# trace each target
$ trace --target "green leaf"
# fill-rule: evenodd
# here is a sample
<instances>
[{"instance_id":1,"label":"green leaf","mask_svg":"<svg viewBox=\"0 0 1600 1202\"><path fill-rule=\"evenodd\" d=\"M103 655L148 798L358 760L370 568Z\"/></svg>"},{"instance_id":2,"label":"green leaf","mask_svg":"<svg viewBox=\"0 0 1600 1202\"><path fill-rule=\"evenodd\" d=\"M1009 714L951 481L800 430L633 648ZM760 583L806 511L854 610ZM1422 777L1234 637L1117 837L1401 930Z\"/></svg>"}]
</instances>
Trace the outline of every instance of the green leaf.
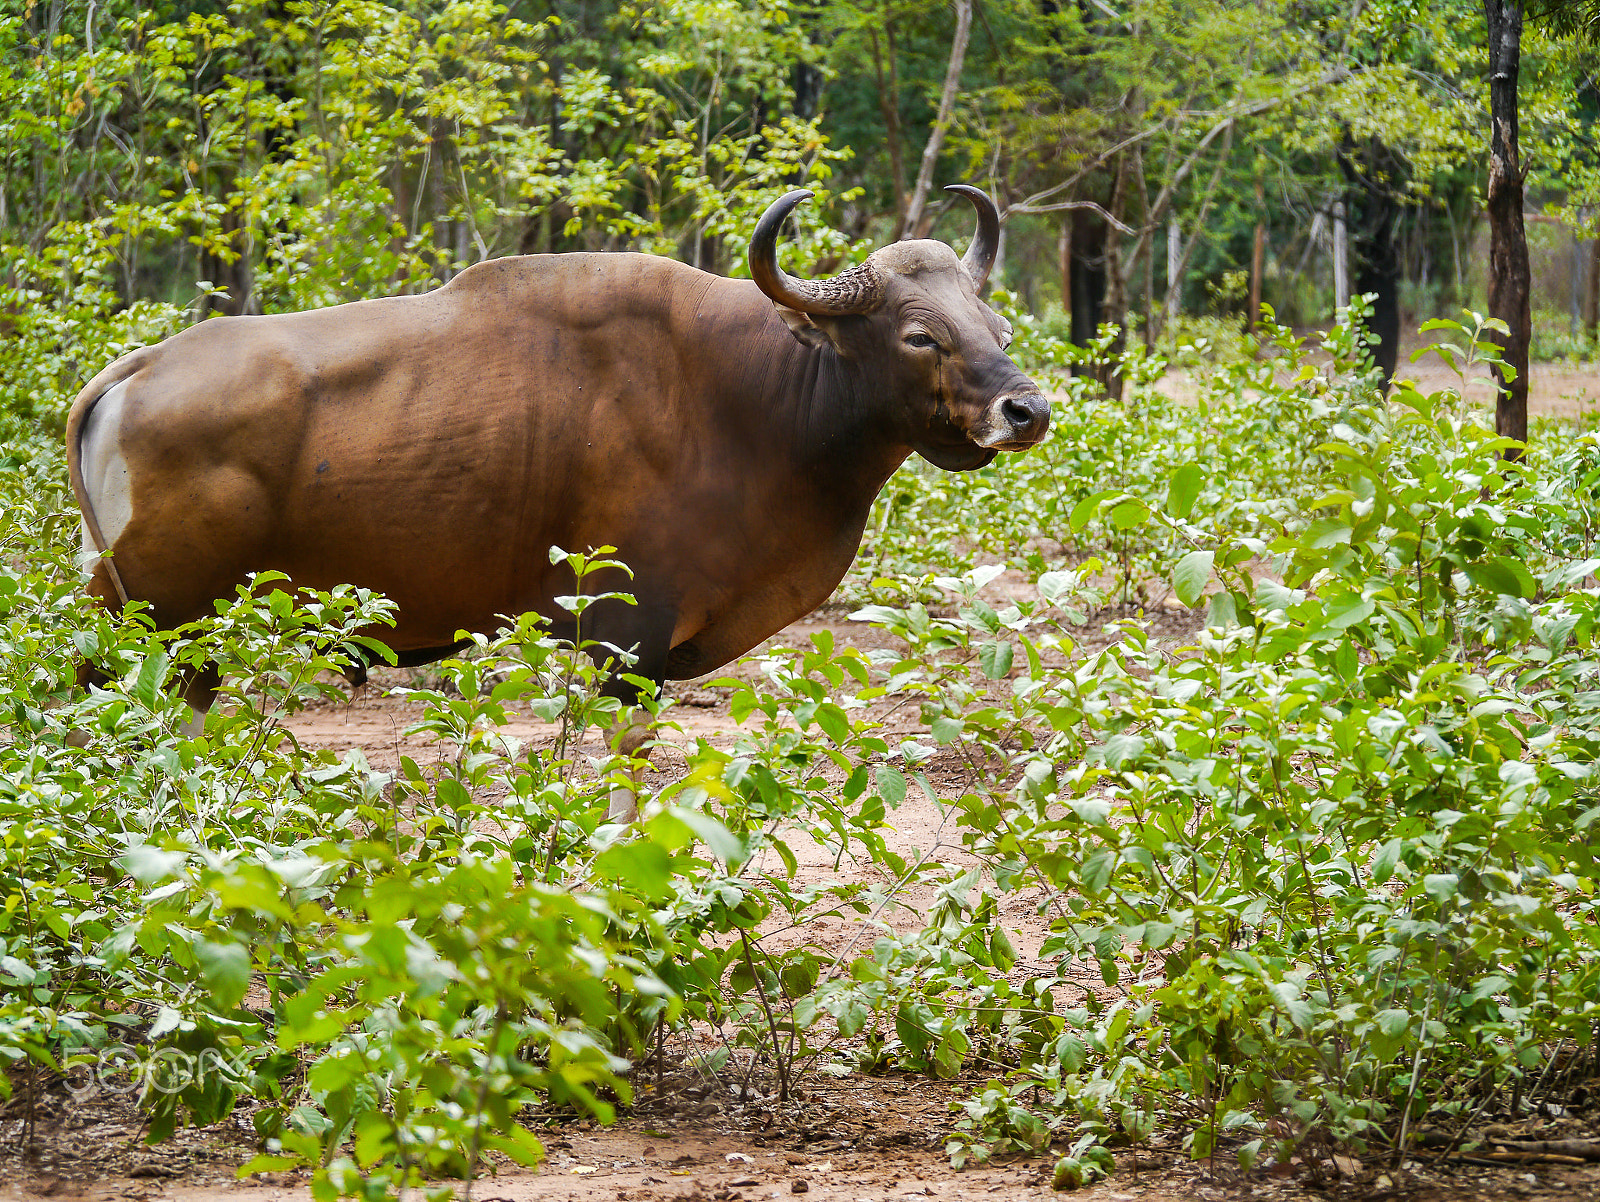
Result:
<instances>
[{"instance_id":1,"label":"green leaf","mask_svg":"<svg viewBox=\"0 0 1600 1202\"><path fill-rule=\"evenodd\" d=\"M1119 530L1130 529L1146 520L1150 512L1149 507L1142 501L1135 498L1120 502L1110 513L1110 522L1113 528Z\"/></svg>"},{"instance_id":2,"label":"green leaf","mask_svg":"<svg viewBox=\"0 0 1600 1202\"><path fill-rule=\"evenodd\" d=\"M893 767L879 764L874 768L874 775L877 793L891 808L898 807L904 799L907 791L907 781L905 776Z\"/></svg>"},{"instance_id":3,"label":"green leaf","mask_svg":"<svg viewBox=\"0 0 1600 1202\"><path fill-rule=\"evenodd\" d=\"M1173 474L1169 481L1166 509L1169 515L1181 521L1188 521L1204 481L1204 472L1199 465L1191 462L1180 466Z\"/></svg>"},{"instance_id":4,"label":"green leaf","mask_svg":"<svg viewBox=\"0 0 1600 1202\"><path fill-rule=\"evenodd\" d=\"M1185 554L1178 562L1173 574L1173 585L1179 600L1186 606L1193 606L1198 603L1211 576L1214 560L1214 552L1210 550L1196 550Z\"/></svg>"},{"instance_id":5,"label":"green leaf","mask_svg":"<svg viewBox=\"0 0 1600 1202\"><path fill-rule=\"evenodd\" d=\"M249 987L252 967L249 949L242 944L230 942L222 943L200 938L193 945L194 952L201 969L202 977L218 1007L223 1010L231 1010L242 1000Z\"/></svg>"},{"instance_id":6,"label":"green leaf","mask_svg":"<svg viewBox=\"0 0 1600 1202\"><path fill-rule=\"evenodd\" d=\"M1380 847L1372 860L1371 869L1374 881L1379 884L1385 884L1393 876L1403 846L1400 838L1391 838Z\"/></svg>"},{"instance_id":7,"label":"green leaf","mask_svg":"<svg viewBox=\"0 0 1600 1202\"><path fill-rule=\"evenodd\" d=\"M187 854L181 851L166 851L147 844L136 844L129 847L117 861L122 868L142 884L149 885L166 880L178 874L187 860Z\"/></svg>"},{"instance_id":8,"label":"green leaf","mask_svg":"<svg viewBox=\"0 0 1600 1202\"><path fill-rule=\"evenodd\" d=\"M1530 572L1522 562L1507 556L1499 556L1470 564L1463 569L1468 578L1476 585L1498 595L1531 598L1536 594L1537 587Z\"/></svg>"},{"instance_id":9,"label":"green leaf","mask_svg":"<svg viewBox=\"0 0 1600 1202\"><path fill-rule=\"evenodd\" d=\"M1337 631L1365 621L1371 616L1375 609L1374 603L1354 593L1350 593L1332 599L1327 605L1325 621L1327 626Z\"/></svg>"},{"instance_id":10,"label":"green leaf","mask_svg":"<svg viewBox=\"0 0 1600 1202\"><path fill-rule=\"evenodd\" d=\"M289 1156L265 1154L257 1154L238 1168L235 1173L236 1177L241 1180L259 1173L272 1172L291 1169L299 1166L301 1162L297 1159Z\"/></svg>"},{"instance_id":11,"label":"green leaf","mask_svg":"<svg viewBox=\"0 0 1600 1202\"><path fill-rule=\"evenodd\" d=\"M157 710L162 686L166 679L171 664L166 652L157 650L146 657L139 669L134 684L130 690L130 696L148 710L153 712Z\"/></svg>"},{"instance_id":12,"label":"green leaf","mask_svg":"<svg viewBox=\"0 0 1600 1202\"><path fill-rule=\"evenodd\" d=\"M1038 578L1037 586L1042 597L1053 605L1060 607L1063 601L1071 598L1079 586L1079 578L1076 573L1064 571L1055 571L1042 573Z\"/></svg>"},{"instance_id":13,"label":"green leaf","mask_svg":"<svg viewBox=\"0 0 1600 1202\"><path fill-rule=\"evenodd\" d=\"M668 811L696 833L713 853L732 867L742 864L748 857L748 850L743 840L731 832L722 822L705 813L685 807L673 806Z\"/></svg>"},{"instance_id":14,"label":"green leaf","mask_svg":"<svg viewBox=\"0 0 1600 1202\"><path fill-rule=\"evenodd\" d=\"M1337 545L1350 543L1353 531L1350 525L1342 519L1333 517L1317 518L1309 524L1302 538L1303 544L1311 548L1326 549Z\"/></svg>"},{"instance_id":15,"label":"green leaf","mask_svg":"<svg viewBox=\"0 0 1600 1202\"><path fill-rule=\"evenodd\" d=\"M1453 872L1443 874L1426 874L1423 878L1423 886L1428 895L1441 904L1449 901L1457 895L1459 888L1459 876Z\"/></svg>"},{"instance_id":16,"label":"green leaf","mask_svg":"<svg viewBox=\"0 0 1600 1202\"><path fill-rule=\"evenodd\" d=\"M1385 1035L1393 1039L1403 1038L1410 1026L1411 1017L1408 1011L1390 1008L1378 1011L1374 1016L1374 1021L1379 1030Z\"/></svg>"},{"instance_id":17,"label":"green leaf","mask_svg":"<svg viewBox=\"0 0 1600 1202\"><path fill-rule=\"evenodd\" d=\"M979 650L980 665L986 677L992 680L1002 679L1008 676L1012 668L1014 657L1014 648L1011 643L1003 641L992 641L981 644Z\"/></svg>"},{"instance_id":18,"label":"green leaf","mask_svg":"<svg viewBox=\"0 0 1600 1202\"><path fill-rule=\"evenodd\" d=\"M921 1016L909 1002L901 1005L897 1011L895 1018L895 1030L898 1037L915 1058L924 1060L931 1038L930 1034Z\"/></svg>"},{"instance_id":19,"label":"green leaf","mask_svg":"<svg viewBox=\"0 0 1600 1202\"><path fill-rule=\"evenodd\" d=\"M647 898L660 899L670 896L673 873L669 852L652 840L635 840L613 845L595 857L594 870L602 879L617 880Z\"/></svg>"},{"instance_id":20,"label":"green leaf","mask_svg":"<svg viewBox=\"0 0 1600 1202\"><path fill-rule=\"evenodd\" d=\"M1146 739L1133 734L1122 733L1113 736L1106 741L1103 750L1104 764L1113 769L1119 769L1142 755L1147 747Z\"/></svg>"},{"instance_id":21,"label":"green leaf","mask_svg":"<svg viewBox=\"0 0 1600 1202\"><path fill-rule=\"evenodd\" d=\"M1206 621L1207 626L1224 629L1239 624L1239 618L1237 604L1233 593L1224 589L1212 594L1209 598Z\"/></svg>"},{"instance_id":22,"label":"green leaf","mask_svg":"<svg viewBox=\"0 0 1600 1202\"><path fill-rule=\"evenodd\" d=\"M1117 490L1101 490L1084 498L1075 505L1069 517L1069 526L1074 533L1080 533L1088 522L1092 518L1102 502L1117 494Z\"/></svg>"},{"instance_id":23,"label":"green leaf","mask_svg":"<svg viewBox=\"0 0 1600 1202\"><path fill-rule=\"evenodd\" d=\"M822 729L835 743L842 744L848 741L850 732L850 722L843 710L833 702L825 702L817 707L814 716L817 723Z\"/></svg>"},{"instance_id":24,"label":"green leaf","mask_svg":"<svg viewBox=\"0 0 1600 1202\"><path fill-rule=\"evenodd\" d=\"M991 932L989 943L990 953L994 966L1002 972L1008 972L1017 960L1017 953L1002 924L996 923Z\"/></svg>"}]
</instances>

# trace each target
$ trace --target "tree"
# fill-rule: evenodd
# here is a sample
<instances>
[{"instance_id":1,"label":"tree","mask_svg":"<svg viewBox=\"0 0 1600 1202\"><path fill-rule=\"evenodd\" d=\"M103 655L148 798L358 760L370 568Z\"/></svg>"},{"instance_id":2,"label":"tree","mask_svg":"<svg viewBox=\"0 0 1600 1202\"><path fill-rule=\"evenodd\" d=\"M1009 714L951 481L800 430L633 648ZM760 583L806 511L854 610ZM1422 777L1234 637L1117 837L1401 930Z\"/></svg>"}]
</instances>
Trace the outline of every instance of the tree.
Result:
<instances>
[{"instance_id":1,"label":"tree","mask_svg":"<svg viewBox=\"0 0 1600 1202\"><path fill-rule=\"evenodd\" d=\"M1488 277L1488 316L1504 323L1506 331L1490 335L1499 345L1504 367L1496 363L1493 368L1499 391L1496 410L1497 433L1524 443L1527 436L1527 381L1531 335L1531 275L1523 214L1524 172L1519 152L1518 76L1520 71L1523 18L1521 0L1483 0L1487 28L1491 135L1486 203L1490 233Z\"/></svg>"}]
</instances>

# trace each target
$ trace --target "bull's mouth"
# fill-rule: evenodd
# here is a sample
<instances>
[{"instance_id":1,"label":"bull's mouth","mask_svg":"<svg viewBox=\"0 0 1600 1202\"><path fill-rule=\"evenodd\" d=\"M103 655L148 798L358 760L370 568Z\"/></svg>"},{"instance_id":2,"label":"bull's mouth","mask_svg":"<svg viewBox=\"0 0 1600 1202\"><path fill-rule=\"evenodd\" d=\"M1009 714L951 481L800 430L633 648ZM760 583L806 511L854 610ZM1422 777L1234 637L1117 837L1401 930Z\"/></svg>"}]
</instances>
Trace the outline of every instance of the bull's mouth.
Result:
<instances>
[{"instance_id":1,"label":"bull's mouth","mask_svg":"<svg viewBox=\"0 0 1600 1202\"><path fill-rule=\"evenodd\" d=\"M1029 437L990 441L986 438L978 441L977 445L996 452L1010 452L1017 453L1029 450L1043 440L1044 434L1040 433Z\"/></svg>"}]
</instances>

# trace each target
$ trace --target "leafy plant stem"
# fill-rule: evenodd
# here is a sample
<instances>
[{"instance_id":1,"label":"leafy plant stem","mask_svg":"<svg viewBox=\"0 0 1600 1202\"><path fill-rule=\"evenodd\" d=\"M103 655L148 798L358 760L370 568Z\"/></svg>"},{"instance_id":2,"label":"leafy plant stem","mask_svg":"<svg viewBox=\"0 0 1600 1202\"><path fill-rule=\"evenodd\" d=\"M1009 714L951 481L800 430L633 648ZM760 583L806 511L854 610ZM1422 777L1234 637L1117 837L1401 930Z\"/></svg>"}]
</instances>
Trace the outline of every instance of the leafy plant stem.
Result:
<instances>
[{"instance_id":1,"label":"leafy plant stem","mask_svg":"<svg viewBox=\"0 0 1600 1202\"><path fill-rule=\"evenodd\" d=\"M787 1102L789 1098L789 1063L777 1030L775 1018L760 972L756 965L747 930L740 928L740 939L747 966L749 967L768 1026L772 1042L772 1053L779 1080L779 1102Z\"/></svg>"}]
</instances>

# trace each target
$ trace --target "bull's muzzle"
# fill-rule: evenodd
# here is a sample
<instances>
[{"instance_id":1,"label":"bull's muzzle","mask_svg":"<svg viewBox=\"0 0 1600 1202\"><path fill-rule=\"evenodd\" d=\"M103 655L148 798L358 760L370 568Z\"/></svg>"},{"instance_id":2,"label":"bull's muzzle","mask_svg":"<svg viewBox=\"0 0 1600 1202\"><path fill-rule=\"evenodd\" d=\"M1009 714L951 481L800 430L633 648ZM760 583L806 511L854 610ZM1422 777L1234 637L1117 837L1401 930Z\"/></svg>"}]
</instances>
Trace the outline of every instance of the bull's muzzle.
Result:
<instances>
[{"instance_id":1,"label":"bull's muzzle","mask_svg":"<svg viewBox=\"0 0 1600 1202\"><path fill-rule=\"evenodd\" d=\"M980 445L990 449L1016 451L1027 449L1040 441L1048 429L1050 417L1049 401L1043 394L1035 389L1008 393L996 398L990 405L987 424L989 430L978 441Z\"/></svg>"}]
</instances>

